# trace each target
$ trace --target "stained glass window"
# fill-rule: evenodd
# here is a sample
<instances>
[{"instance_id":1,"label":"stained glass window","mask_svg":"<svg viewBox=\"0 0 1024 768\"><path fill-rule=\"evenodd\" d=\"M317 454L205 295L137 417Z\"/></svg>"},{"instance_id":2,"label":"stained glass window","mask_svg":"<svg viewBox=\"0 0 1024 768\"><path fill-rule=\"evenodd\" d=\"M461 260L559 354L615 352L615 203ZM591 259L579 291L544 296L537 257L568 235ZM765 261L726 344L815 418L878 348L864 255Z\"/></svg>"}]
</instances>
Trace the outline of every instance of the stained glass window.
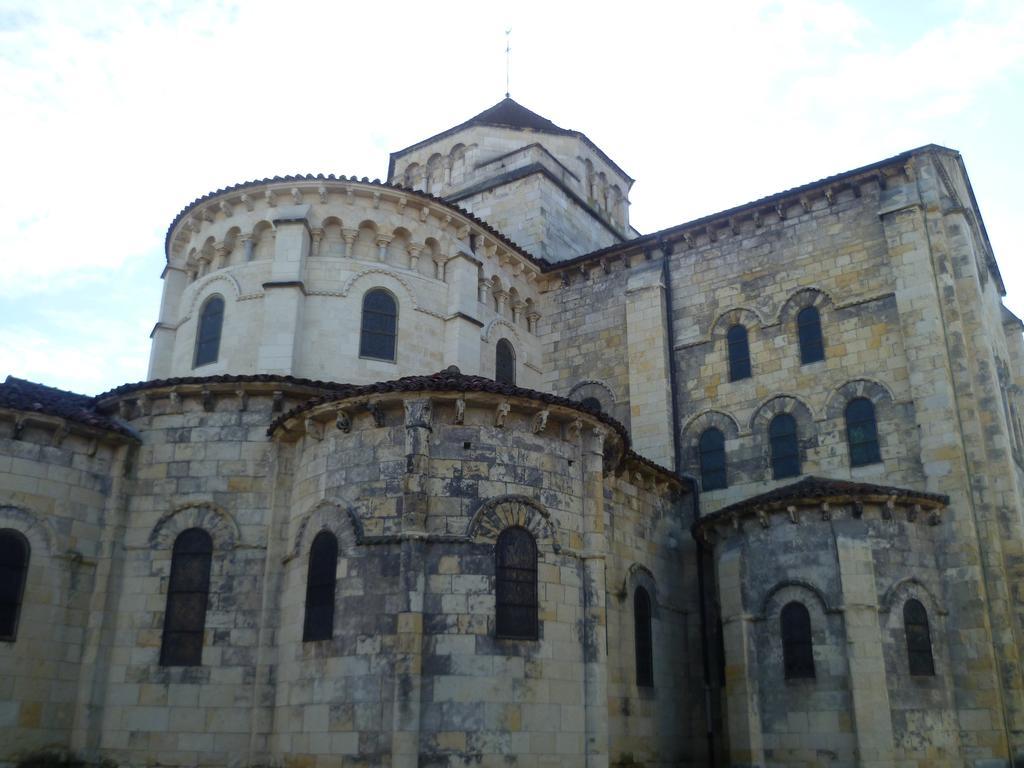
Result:
<instances>
[{"instance_id":1,"label":"stained glass window","mask_svg":"<svg viewBox=\"0 0 1024 768\"><path fill-rule=\"evenodd\" d=\"M210 583L210 573L212 557L212 541L208 533L199 528L191 528L180 533L174 543L166 607L160 662L164 666L196 666L201 664L205 621Z\"/></svg>"},{"instance_id":2,"label":"stained glass window","mask_svg":"<svg viewBox=\"0 0 1024 768\"><path fill-rule=\"evenodd\" d=\"M534 537L526 530L519 527L506 528L499 536L496 545L496 633L500 638L538 639L537 549Z\"/></svg>"},{"instance_id":3,"label":"stained glass window","mask_svg":"<svg viewBox=\"0 0 1024 768\"><path fill-rule=\"evenodd\" d=\"M389 361L394 361L396 357L397 323L397 304L395 299L388 291L381 289L371 289L363 297L359 355L363 357Z\"/></svg>"},{"instance_id":4,"label":"stained glass window","mask_svg":"<svg viewBox=\"0 0 1024 768\"><path fill-rule=\"evenodd\" d=\"M200 314L196 343L194 368L206 364L216 362L218 358L221 338L225 306L224 301L220 296L213 296L204 304Z\"/></svg>"}]
</instances>

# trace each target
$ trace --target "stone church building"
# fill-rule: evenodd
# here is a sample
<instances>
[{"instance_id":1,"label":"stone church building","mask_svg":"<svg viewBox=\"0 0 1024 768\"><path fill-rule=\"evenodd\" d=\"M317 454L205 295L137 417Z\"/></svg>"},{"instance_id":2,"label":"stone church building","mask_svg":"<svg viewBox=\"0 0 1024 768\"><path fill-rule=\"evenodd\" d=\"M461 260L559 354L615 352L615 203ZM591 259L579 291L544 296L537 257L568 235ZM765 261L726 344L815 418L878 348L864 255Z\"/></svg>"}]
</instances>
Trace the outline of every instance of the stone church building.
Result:
<instances>
[{"instance_id":1,"label":"stone church building","mask_svg":"<svg viewBox=\"0 0 1024 768\"><path fill-rule=\"evenodd\" d=\"M590 140L507 99L467 121L391 155L386 181L319 175L278 177L224 187L190 203L171 221L148 379L89 397L10 377L0 387L0 765L14 765L46 749L121 766L344 766L582 768L613 766L1024 766L1024 455L1022 323L1002 305L1003 284L959 153L932 145L645 236L629 226L630 176Z\"/></svg>"}]
</instances>

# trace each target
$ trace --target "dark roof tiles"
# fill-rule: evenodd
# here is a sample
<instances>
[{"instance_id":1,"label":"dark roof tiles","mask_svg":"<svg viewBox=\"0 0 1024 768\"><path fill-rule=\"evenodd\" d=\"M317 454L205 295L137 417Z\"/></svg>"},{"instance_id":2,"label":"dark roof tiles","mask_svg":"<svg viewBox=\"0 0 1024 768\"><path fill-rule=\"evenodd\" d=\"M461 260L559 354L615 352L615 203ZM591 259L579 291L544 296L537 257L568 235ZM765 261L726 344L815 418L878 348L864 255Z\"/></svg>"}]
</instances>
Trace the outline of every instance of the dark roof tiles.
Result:
<instances>
[{"instance_id":1,"label":"dark roof tiles","mask_svg":"<svg viewBox=\"0 0 1024 768\"><path fill-rule=\"evenodd\" d=\"M9 375L0 387L0 407L23 412L54 416L86 426L117 433L122 435L133 436L129 429L98 411L95 406L95 398L14 377Z\"/></svg>"}]
</instances>

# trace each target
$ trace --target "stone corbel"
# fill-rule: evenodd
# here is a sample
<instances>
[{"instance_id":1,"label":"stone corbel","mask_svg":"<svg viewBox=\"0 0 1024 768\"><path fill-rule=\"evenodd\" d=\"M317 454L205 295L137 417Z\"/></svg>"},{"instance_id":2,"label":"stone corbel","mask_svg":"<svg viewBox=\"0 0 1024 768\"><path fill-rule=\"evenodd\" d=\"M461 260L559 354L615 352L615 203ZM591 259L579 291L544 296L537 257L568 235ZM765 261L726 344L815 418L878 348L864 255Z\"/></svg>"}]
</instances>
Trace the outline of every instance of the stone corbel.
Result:
<instances>
[{"instance_id":1,"label":"stone corbel","mask_svg":"<svg viewBox=\"0 0 1024 768\"><path fill-rule=\"evenodd\" d=\"M420 208L419 214L419 218L421 222L425 223L429 217L430 213L429 207L425 206Z\"/></svg>"},{"instance_id":2,"label":"stone corbel","mask_svg":"<svg viewBox=\"0 0 1024 768\"><path fill-rule=\"evenodd\" d=\"M182 407L181 395L176 391L172 390L168 395L170 407L169 411L176 414L181 413Z\"/></svg>"},{"instance_id":3,"label":"stone corbel","mask_svg":"<svg viewBox=\"0 0 1024 768\"><path fill-rule=\"evenodd\" d=\"M734 513L730 518L730 522L734 531L739 531L741 526L741 518L738 513Z\"/></svg>"},{"instance_id":4,"label":"stone corbel","mask_svg":"<svg viewBox=\"0 0 1024 768\"><path fill-rule=\"evenodd\" d=\"M785 220L787 214L786 205L782 202L778 202L774 207L775 212L780 220Z\"/></svg>"},{"instance_id":5,"label":"stone corbel","mask_svg":"<svg viewBox=\"0 0 1024 768\"><path fill-rule=\"evenodd\" d=\"M796 524L800 522L799 512L797 507L793 505L787 506L787 512L791 523Z\"/></svg>"},{"instance_id":6,"label":"stone corbel","mask_svg":"<svg viewBox=\"0 0 1024 768\"><path fill-rule=\"evenodd\" d=\"M805 213L809 213L812 209L812 203L809 197L805 196L801 196L799 201Z\"/></svg>"},{"instance_id":7,"label":"stone corbel","mask_svg":"<svg viewBox=\"0 0 1024 768\"><path fill-rule=\"evenodd\" d=\"M240 196L240 201L244 206L248 212L252 212L254 209L254 203L248 194L244 193Z\"/></svg>"},{"instance_id":8,"label":"stone corbel","mask_svg":"<svg viewBox=\"0 0 1024 768\"><path fill-rule=\"evenodd\" d=\"M314 439L318 441L322 441L324 436L323 425L311 417L307 416L304 423L306 434Z\"/></svg>"},{"instance_id":9,"label":"stone corbel","mask_svg":"<svg viewBox=\"0 0 1024 768\"><path fill-rule=\"evenodd\" d=\"M466 402L464 398L458 398L455 402L455 413L454 424L463 424L465 417Z\"/></svg>"},{"instance_id":10,"label":"stone corbel","mask_svg":"<svg viewBox=\"0 0 1024 768\"><path fill-rule=\"evenodd\" d=\"M929 512L928 521L929 525L935 526L941 524L941 510L938 508L934 508Z\"/></svg>"},{"instance_id":11,"label":"stone corbel","mask_svg":"<svg viewBox=\"0 0 1024 768\"><path fill-rule=\"evenodd\" d=\"M705 229L710 243L715 243L717 240L717 231L713 225L708 225Z\"/></svg>"},{"instance_id":12,"label":"stone corbel","mask_svg":"<svg viewBox=\"0 0 1024 768\"><path fill-rule=\"evenodd\" d=\"M381 197L381 192L377 191L372 192L373 202L373 209L379 209L380 205Z\"/></svg>"},{"instance_id":13,"label":"stone corbel","mask_svg":"<svg viewBox=\"0 0 1024 768\"><path fill-rule=\"evenodd\" d=\"M432 429L432 401L429 399L413 399L404 401L405 415L405 424L406 428L421 428Z\"/></svg>"},{"instance_id":14,"label":"stone corbel","mask_svg":"<svg viewBox=\"0 0 1024 768\"><path fill-rule=\"evenodd\" d=\"M864 506L863 502L859 501L854 501L852 505L852 513L854 518L859 519L863 517L864 511Z\"/></svg>"},{"instance_id":15,"label":"stone corbel","mask_svg":"<svg viewBox=\"0 0 1024 768\"><path fill-rule=\"evenodd\" d=\"M301 191L296 187L290 189L290 194L295 205L301 205L303 201L303 196Z\"/></svg>"},{"instance_id":16,"label":"stone corbel","mask_svg":"<svg viewBox=\"0 0 1024 768\"><path fill-rule=\"evenodd\" d=\"M248 394L245 390L240 388L235 391L236 398L238 399L238 409L243 412L248 410Z\"/></svg>"},{"instance_id":17,"label":"stone corbel","mask_svg":"<svg viewBox=\"0 0 1024 768\"><path fill-rule=\"evenodd\" d=\"M89 440L86 451L87 455L91 457L95 456L98 450L99 442L97 438L94 437Z\"/></svg>"},{"instance_id":18,"label":"stone corbel","mask_svg":"<svg viewBox=\"0 0 1024 768\"><path fill-rule=\"evenodd\" d=\"M682 236L684 241L689 249L695 248L695 238L691 232L684 232Z\"/></svg>"},{"instance_id":19,"label":"stone corbel","mask_svg":"<svg viewBox=\"0 0 1024 768\"><path fill-rule=\"evenodd\" d=\"M268 189L264 193L265 203L270 207L276 207L275 191Z\"/></svg>"},{"instance_id":20,"label":"stone corbel","mask_svg":"<svg viewBox=\"0 0 1024 768\"><path fill-rule=\"evenodd\" d=\"M737 217L733 216L729 218L729 226L733 235L735 236L740 234L740 224Z\"/></svg>"},{"instance_id":21,"label":"stone corbel","mask_svg":"<svg viewBox=\"0 0 1024 768\"><path fill-rule=\"evenodd\" d=\"M404 210L407 204L407 198L403 195L399 195L396 199L396 204L399 215L404 215Z\"/></svg>"},{"instance_id":22,"label":"stone corbel","mask_svg":"<svg viewBox=\"0 0 1024 768\"><path fill-rule=\"evenodd\" d=\"M208 389L203 389L201 392L201 400L204 411L211 412L214 410L215 404L215 399L213 393Z\"/></svg>"},{"instance_id":23,"label":"stone corbel","mask_svg":"<svg viewBox=\"0 0 1024 768\"><path fill-rule=\"evenodd\" d=\"M335 424L337 429L346 434L350 433L352 428L352 421L350 416L346 410L339 408L335 414Z\"/></svg>"},{"instance_id":24,"label":"stone corbel","mask_svg":"<svg viewBox=\"0 0 1024 768\"><path fill-rule=\"evenodd\" d=\"M830 505L828 502L823 502L821 505L821 518L824 522L832 519L832 513Z\"/></svg>"},{"instance_id":25,"label":"stone corbel","mask_svg":"<svg viewBox=\"0 0 1024 768\"><path fill-rule=\"evenodd\" d=\"M327 188L322 185L318 187L317 191L319 198L321 204L326 204L327 200L328 194Z\"/></svg>"},{"instance_id":26,"label":"stone corbel","mask_svg":"<svg viewBox=\"0 0 1024 768\"><path fill-rule=\"evenodd\" d=\"M21 439L25 425L25 421L24 417L19 417L14 420L12 435L12 439L17 441Z\"/></svg>"},{"instance_id":27,"label":"stone corbel","mask_svg":"<svg viewBox=\"0 0 1024 768\"><path fill-rule=\"evenodd\" d=\"M908 522L914 522L917 518L921 512L921 505L917 504L912 505L907 507L907 518Z\"/></svg>"},{"instance_id":28,"label":"stone corbel","mask_svg":"<svg viewBox=\"0 0 1024 768\"><path fill-rule=\"evenodd\" d=\"M498 404L495 413L495 427L504 427L507 418L510 412L510 403L506 400Z\"/></svg>"},{"instance_id":29,"label":"stone corbel","mask_svg":"<svg viewBox=\"0 0 1024 768\"><path fill-rule=\"evenodd\" d=\"M204 209L202 213L202 217L206 222L213 223L215 219L214 209L212 207Z\"/></svg>"},{"instance_id":30,"label":"stone corbel","mask_svg":"<svg viewBox=\"0 0 1024 768\"><path fill-rule=\"evenodd\" d=\"M550 415L550 411L546 409L535 414L532 425L532 430L534 434L538 434L542 433L546 430L548 419Z\"/></svg>"},{"instance_id":31,"label":"stone corbel","mask_svg":"<svg viewBox=\"0 0 1024 768\"><path fill-rule=\"evenodd\" d=\"M278 412L282 411L284 402L284 395L283 391L274 391L272 394L272 412Z\"/></svg>"},{"instance_id":32,"label":"stone corbel","mask_svg":"<svg viewBox=\"0 0 1024 768\"><path fill-rule=\"evenodd\" d=\"M227 202L222 200L219 204L220 211L224 214L226 218L231 218L233 215L233 209Z\"/></svg>"},{"instance_id":33,"label":"stone corbel","mask_svg":"<svg viewBox=\"0 0 1024 768\"><path fill-rule=\"evenodd\" d=\"M762 217L760 211L754 211L752 218L755 228L756 229L761 227L763 222L762 221Z\"/></svg>"},{"instance_id":34,"label":"stone corbel","mask_svg":"<svg viewBox=\"0 0 1024 768\"><path fill-rule=\"evenodd\" d=\"M757 519L762 528L768 528L770 525L770 519L766 511L762 508L757 508L755 512Z\"/></svg>"},{"instance_id":35,"label":"stone corbel","mask_svg":"<svg viewBox=\"0 0 1024 768\"><path fill-rule=\"evenodd\" d=\"M459 227L456 233L456 239L460 241L465 241L469 236L469 226L466 225Z\"/></svg>"},{"instance_id":36,"label":"stone corbel","mask_svg":"<svg viewBox=\"0 0 1024 768\"><path fill-rule=\"evenodd\" d=\"M828 186L824 191L824 195L830 209L834 203L835 191L834 187Z\"/></svg>"}]
</instances>

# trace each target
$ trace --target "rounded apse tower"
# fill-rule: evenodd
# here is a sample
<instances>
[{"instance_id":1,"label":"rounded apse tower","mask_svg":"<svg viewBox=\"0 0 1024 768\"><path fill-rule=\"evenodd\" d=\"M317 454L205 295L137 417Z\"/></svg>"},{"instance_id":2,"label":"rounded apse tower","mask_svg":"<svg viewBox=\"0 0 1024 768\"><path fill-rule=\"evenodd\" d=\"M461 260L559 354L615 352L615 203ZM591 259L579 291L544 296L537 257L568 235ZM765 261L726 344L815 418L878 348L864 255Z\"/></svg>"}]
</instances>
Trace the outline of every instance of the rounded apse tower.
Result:
<instances>
[{"instance_id":1,"label":"rounded apse tower","mask_svg":"<svg viewBox=\"0 0 1024 768\"><path fill-rule=\"evenodd\" d=\"M375 181L309 175L280 177L236 185L195 200L174 219L166 238L167 265L159 320L153 331L149 379L226 374L278 374L304 378L365 383L457 366L464 373L495 377L498 342L512 357L511 375L515 384L540 385L540 345L537 339L540 264L505 236L467 212L430 195Z\"/></svg>"}]
</instances>

